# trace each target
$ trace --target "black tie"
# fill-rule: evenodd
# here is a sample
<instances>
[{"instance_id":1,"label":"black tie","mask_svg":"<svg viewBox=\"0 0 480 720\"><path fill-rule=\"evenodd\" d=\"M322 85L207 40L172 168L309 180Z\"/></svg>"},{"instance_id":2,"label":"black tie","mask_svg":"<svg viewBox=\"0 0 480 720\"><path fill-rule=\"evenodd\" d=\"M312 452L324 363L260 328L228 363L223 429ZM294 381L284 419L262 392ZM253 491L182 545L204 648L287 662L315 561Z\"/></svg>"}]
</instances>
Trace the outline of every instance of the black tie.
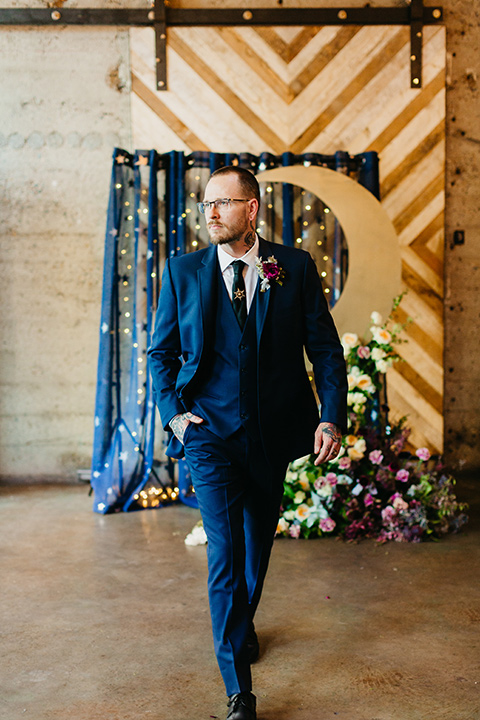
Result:
<instances>
[{"instance_id":1,"label":"black tie","mask_svg":"<svg viewBox=\"0 0 480 720\"><path fill-rule=\"evenodd\" d=\"M232 296L233 308L241 329L243 329L247 318L247 310L245 285L243 277L243 269L246 263L240 260L236 260L232 264L234 276L232 291Z\"/></svg>"}]
</instances>

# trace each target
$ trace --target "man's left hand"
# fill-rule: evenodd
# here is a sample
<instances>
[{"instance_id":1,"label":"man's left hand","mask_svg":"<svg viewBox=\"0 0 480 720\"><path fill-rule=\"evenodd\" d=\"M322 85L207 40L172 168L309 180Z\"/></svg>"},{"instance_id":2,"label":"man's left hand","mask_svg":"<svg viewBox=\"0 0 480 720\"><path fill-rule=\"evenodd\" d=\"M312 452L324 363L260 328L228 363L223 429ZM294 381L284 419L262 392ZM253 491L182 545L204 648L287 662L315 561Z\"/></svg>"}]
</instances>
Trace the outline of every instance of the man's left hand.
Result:
<instances>
[{"instance_id":1,"label":"man's left hand","mask_svg":"<svg viewBox=\"0 0 480 720\"><path fill-rule=\"evenodd\" d=\"M318 427L315 433L314 446L314 454L318 455L315 461L315 466L332 460L338 455L341 445L342 434L340 428L335 424L327 422L321 422Z\"/></svg>"}]
</instances>

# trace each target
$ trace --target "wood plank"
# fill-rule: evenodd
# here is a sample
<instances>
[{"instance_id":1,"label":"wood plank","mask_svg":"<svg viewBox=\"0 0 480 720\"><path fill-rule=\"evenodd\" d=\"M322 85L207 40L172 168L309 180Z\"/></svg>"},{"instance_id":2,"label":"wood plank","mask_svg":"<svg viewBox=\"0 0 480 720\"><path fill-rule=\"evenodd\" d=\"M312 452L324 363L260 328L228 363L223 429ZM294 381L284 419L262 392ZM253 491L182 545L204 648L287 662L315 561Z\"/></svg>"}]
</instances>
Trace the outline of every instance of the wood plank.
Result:
<instances>
[{"instance_id":1,"label":"wood plank","mask_svg":"<svg viewBox=\"0 0 480 720\"><path fill-rule=\"evenodd\" d=\"M291 151L297 153L303 153L308 146L328 125L335 117L361 90L379 71L405 44L405 34L399 32L383 47L376 53L373 58L330 103L295 141L290 146Z\"/></svg>"},{"instance_id":2,"label":"wood plank","mask_svg":"<svg viewBox=\"0 0 480 720\"><path fill-rule=\"evenodd\" d=\"M288 64L290 57L289 46L275 31L272 27L255 27L255 32Z\"/></svg>"},{"instance_id":3,"label":"wood plank","mask_svg":"<svg viewBox=\"0 0 480 720\"><path fill-rule=\"evenodd\" d=\"M274 92L278 94L283 101L288 104L294 99L295 94L289 84L280 77L263 58L258 55L252 48L234 29L227 27L220 27L215 30L244 62L250 66Z\"/></svg>"},{"instance_id":4,"label":"wood plank","mask_svg":"<svg viewBox=\"0 0 480 720\"><path fill-rule=\"evenodd\" d=\"M416 398L412 397L407 400L404 394L405 388L410 388L407 382L398 374L394 378L394 371L389 371L388 388L388 393L389 405L391 409L390 415L393 421L397 421L406 416L407 420L406 425L410 428L411 432L409 443L413 450L426 446L435 453L441 453L443 448L443 423L437 421L435 425L432 424L432 418L430 412L424 415L416 410ZM436 412L432 407L432 414ZM396 378L401 378L400 383Z\"/></svg>"},{"instance_id":5,"label":"wood plank","mask_svg":"<svg viewBox=\"0 0 480 720\"><path fill-rule=\"evenodd\" d=\"M384 200L390 192L405 178L407 177L418 164L435 146L444 141L445 135L445 120L444 119L424 138L418 138L420 142L409 154L405 156L392 172L383 179L381 183L381 196Z\"/></svg>"},{"instance_id":6,"label":"wood plank","mask_svg":"<svg viewBox=\"0 0 480 720\"><path fill-rule=\"evenodd\" d=\"M407 339L412 339L421 347L428 348L428 353L437 364L442 368L443 362L443 332L439 336L434 329L429 329L427 333L416 321L408 322L408 327L404 334ZM403 324L407 323L409 316L400 305L395 314L395 318L396 322ZM401 354L403 345L398 348Z\"/></svg>"},{"instance_id":7,"label":"wood plank","mask_svg":"<svg viewBox=\"0 0 480 720\"><path fill-rule=\"evenodd\" d=\"M444 213L445 203L445 193L443 188L432 200L425 205L402 231L398 235L399 243L401 247L409 246L437 215L439 213ZM395 218L395 208L385 208L391 219Z\"/></svg>"},{"instance_id":8,"label":"wood plank","mask_svg":"<svg viewBox=\"0 0 480 720\"><path fill-rule=\"evenodd\" d=\"M404 28L394 28L385 26L377 28L373 34L372 28L364 27L360 29L343 50L333 57L329 64L323 69L295 99L290 106L290 114L291 122L290 135L293 141L303 133L331 104L350 84L369 64L374 57L379 57L394 36L404 35ZM327 42L332 40L336 36L331 34ZM338 106L337 114L342 111L342 107ZM359 90L360 96L364 90ZM309 53L311 60L314 57Z\"/></svg>"},{"instance_id":9,"label":"wood plank","mask_svg":"<svg viewBox=\"0 0 480 720\"><path fill-rule=\"evenodd\" d=\"M440 314L426 302L422 296L417 294L414 288L405 285L403 289L407 291L402 300L400 306L427 335L432 335L439 345L443 341L443 312Z\"/></svg>"},{"instance_id":10,"label":"wood plank","mask_svg":"<svg viewBox=\"0 0 480 720\"><path fill-rule=\"evenodd\" d=\"M175 30L169 29L169 44L195 71L255 132L266 144L267 148L277 154L281 154L285 149L285 144L260 117L255 114L247 104L243 102L233 90L187 45Z\"/></svg>"},{"instance_id":11,"label":"wood plank","mask_svg":"<svg viewBox=\"0 0 480 720\"><path fill-rule=\"evenodd\" d=\"M431 308L437 315L440 320L443 316L443 304L442 299L437 293L433 291L431 287L425 283L424 279L416 272L402 259L402 279L403 281L409 289L413 289L417 295L421 297Z\"/></svg>"},{"instance_id":12,"label":"wood plank","mask_svg":"<svg viewBox=\"0 0 480 720\"><path fill-rule=\"evenodd\" d=\"M443 398L442 394L434 389L420 373L415 369L405 360L395 364L395 371L400 374L407 383L415 388L418 393L424 398L426 402L434 408L439 414L443 414Z\"/></svg>"},{"instance_id":13,"label":"wood plank","mask_svg":"<svg viewBox=\"0 0 480 720\"><path fill-rule=\"evenodd\" d=\"M158 95L148 88L136 75L132 73L132 90L159 118L168 125L183 142L192 150L196 150L209 151L210 149L165 105Z\"/></svg>"},{"instance_id":14,"label":"wood plank","mask_svg":"<svg viewBox=\"0 0 480 720\"><path fill-rule=\"evenodd\" d=\"M431 180L412 202L408 204L407 208L402 210L393 221L394 226L397 233L401 233L418 213L422 207L432 200L440 192L444 190L444 174L442 173Z\"/></svg>"},{"instance_id":15,"label":"wood plank","mask_svg":"<svg viewBox=\"0 0 480 720\"><path fill-rule=\"evenodd\" d=\"M444 73L444 68L438 72L435 78L420 91L416 91L407 107L395 118L389 124L375 139L371 141L367 149L369 151L375 151L380 154L385 147L394 139L407 124L411 122L420 111L430 103L430 102L438 93L443 91L445 82Z\"/></svg>"},{"instance_id":16,"label":"wood plank","mask_svg":"<svg viewBox=\"0 0 480 720\"><path fill-rule=\"evenodd\" d=\"M426 263L424 259L410 247L408 247L403 249L402 256L402 260L410 266L416 273L422 277L424 281L439 297L443 297L443 269L440 263L440 272L437 272L435 267ZM438 265L438 260L434 258L437 262L434 264Z\"/></svg>"},{"instance_id":17,"label":"wood plank","mask_svg":"<svg viewBox=\"0 0 480 720\"><path fill-rule=\"evenodd\" d=\"M286 62L289 63L299 54L318 33L322 27L314 26L307 26L302 28L301 32L296 35L289 43L286 53Z\"/></svg>"},{"instance_id":18,"label":"wood plank","mask_svg":"<svg viewBox=\"0 0 480 720\"><path fill-rule=\"evenodd\" d=\"M133 137L133 146L136 148L149 148L153 146L160 153L169 151L173 147L188 153L192 151L173 130L168 123L164 121L153 111L144 102L135 92L131 92L131 106Z\"/></svg>"},{"instance_id":19,"label":"wood plank","mask_svg":"<svg viewBox=\"0 0 480 720\"><path fill-rule=\"evenodd\" d=\"M290 86L295 98L299 95L310 83L330 62L338 53L342 51L351 39L359 32L360 28L355 26L347 26L341 28L332 40L319 51L306 68L305 68L291 81Z\"/></svg>"}]
</instances>

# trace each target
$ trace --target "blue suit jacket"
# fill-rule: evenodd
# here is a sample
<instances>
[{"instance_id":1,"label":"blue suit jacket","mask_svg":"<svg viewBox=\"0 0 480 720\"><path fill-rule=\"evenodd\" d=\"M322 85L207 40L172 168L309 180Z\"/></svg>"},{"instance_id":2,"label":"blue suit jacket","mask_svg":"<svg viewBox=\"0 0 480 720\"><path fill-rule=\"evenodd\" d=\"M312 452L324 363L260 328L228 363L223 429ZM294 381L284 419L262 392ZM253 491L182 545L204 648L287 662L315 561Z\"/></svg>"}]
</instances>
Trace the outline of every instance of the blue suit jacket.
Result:
<instances>
[{"instance_id":1,"label":"blue suit jacket","mask_svg":"<svg viewBox=\"0 0 480 720\"><path fill-rule=\"evenodd\" d=\"M272 281L268 290L260 293L260 282L257 286L257 355L258 415L263 444L268 456L287 461L313 452L314 434L319 422L319 411L305 366L304 349L313 367L316 387L321 405L321 420L335 423L345 430L347 385L345 364L343 353L314 262L308 253L298 249L270 243L260 238L259 254L265 260L273 254L285 274L282 286ZM203 250L168 260L164 271L154 334L148 352L156 399L165 429L176 414L190 410L196 384L203 371L208 371L209 355L214 330L218 259L216 247L210 246ZM174 436L166 452L173 457L182 457L184 448Z\"/></svg>"}]
</instances>

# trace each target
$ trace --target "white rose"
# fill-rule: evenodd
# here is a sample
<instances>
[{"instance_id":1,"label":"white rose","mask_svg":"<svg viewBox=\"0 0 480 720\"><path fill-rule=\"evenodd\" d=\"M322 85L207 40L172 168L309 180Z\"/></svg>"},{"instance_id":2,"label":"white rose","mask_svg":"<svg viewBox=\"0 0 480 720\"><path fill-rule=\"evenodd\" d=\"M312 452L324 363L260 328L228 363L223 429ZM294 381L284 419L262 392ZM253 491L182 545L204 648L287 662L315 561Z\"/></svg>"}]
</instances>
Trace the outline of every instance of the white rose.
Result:
<instances>
[{"instance_id":1,"label":"white rose","mask_svg":"<svg viewBox=\"0 0 480 720\"><path fill-rule=\"evenodd\" d=\"M285 532L288 531L289 525L289 524L285 519L284 517L281 517L278 522L277 529L277 533Z\"/></svg>"},{"instance_id":2,"label":"white rose","mask_svg":"<svg viewBox=\"0 0 480 720\"><path fill-rule=\"evenodd\" d=\"M354 447L350 447L347 451L349 458L354 461L362 459L364 457L364 453L358 450Z\"/></svg>"},{"instance_id":3,"label":"white rose","mask_svg":"<svg viewBox=\"0 0 480 720\"><path fill-rule=\"evenodd\" d=\"M375 388L369 375L363 374L358 378L357 383L358 388L364 391L369 393L374 392Z\"/></svg>"},{"instance_id":4,"label":"white rose","mask_svg":"<svg viewBox=\"0 0 480 720\"><path fill-rule=\"evenodd\" d=\"M311 510L310 506L306 504L302 504L300 505L299 505L295 512L295 518L301 522L302 522L307 519L310 514Z\"/></svg>"},{"instance_id":5,"label":"white rose","mask_svg":"<svg viewBox=\"0 0 480 720\"><path fill-rule=\"evenodd\" d=\"M373 340L380 345L388 345L391 341L391 335L386 329L375 327L371 328Z\"/></svg>"},{"instance_id":6,"label":"white rose","mask_svg":"<svg viewBox=\"0 0 480 720\"><path fill-rule=\"evenodd\" d=\"M382 316L377 312L375 311L371 313L370 319L373 325L376 326L381 326L383 322Z\"/></svg>"},{"instance_id":7,"label":"white rose","mask_svg":"<svg viewBox=\"0 0 480 720\"><path fill-rule=\"evenodd\" d=\"M347 397L347 404L350 405L360 404L361 405L365 403L367 399L365 395L363 393L355 392L348 392Z\"/></svg>"},{"instance_id":8,"label":"white rose","mask_svg":"<svg viewBox=\"0 0 480 720\"><path fill-rule=\"evenodd\" d=\"M387 371L392 365L392 360L393 359L389 358L386 360L380 360L376 362L376 367L379 372L385 374Z\"/></svg>"},{"instance_id":9,"label":"white rose","mask_svg":"<svg viewBox=\"0 0 480 720\"><path fill-rule=\"evenodd\" d=\"M359 339L357 334L353 333L344 333L342 336L341 341L342 345L347 348L352 348L359 344Z\"/></svg>"},{"instance_id":10,"label":"white rose","mask_svg":"<svg viewBox=\"0 0 480 720\"><path fill-rule=\"evenodd\" d=\"M371 358L375 361L381 360L382 359L386 356L386 352L380 348L374 348L371 353Z\"/></svg>"},{"instance_id":11,"label":"white rose","mask_svg":"<svg viewBox=\"0 0 480 720\"><path fill-rule=\"evenodd\" d=\"M362 437L355 442L354 447L357 450L363 453L366 451L366 443L365 439Z\"/></svg>"},{"instance_id":12,"label":"white rose","mask_svg":"<svg viewBox=\"0 0 480 720\"><path fill-rule=\"evenodd\" d=\"M305 500L306 496L305 492L301 491L297 491L294 497L294 502L295 504L299 504L303 502Z\"/></svg>"},{"instance_id":13,"label":"white rose","mask_svg":"<svg viewBox=\"0 0 480 720\"><path fill-rule=\"evenodd\" d=\"M309 460L309 455L302 457L295 460L291 463L291 467L294 468L298 468L302 466L305 462Z\"/></svg>"},{"instance_id":14,"label":"white rose","mask_svg":"<svg viewBox=\"0 0 480 720\"><path fill-rule=\"evenodd\" d=\"M288 521L293 521L295 517L295 511L291 510L289 510L283 513L283 517Z\"/></svg>"},{"instance_id":15,"label":"white rose","mask_svg":"<svg viewBox=\"0 0 480 720\"><path fill-rule=\"evenodd\" d=\"M302 489L306 491L309 490L310 484L308 476L306 471L304 471L299 474L298 482Z\"/></svg>"}]
</instances>

